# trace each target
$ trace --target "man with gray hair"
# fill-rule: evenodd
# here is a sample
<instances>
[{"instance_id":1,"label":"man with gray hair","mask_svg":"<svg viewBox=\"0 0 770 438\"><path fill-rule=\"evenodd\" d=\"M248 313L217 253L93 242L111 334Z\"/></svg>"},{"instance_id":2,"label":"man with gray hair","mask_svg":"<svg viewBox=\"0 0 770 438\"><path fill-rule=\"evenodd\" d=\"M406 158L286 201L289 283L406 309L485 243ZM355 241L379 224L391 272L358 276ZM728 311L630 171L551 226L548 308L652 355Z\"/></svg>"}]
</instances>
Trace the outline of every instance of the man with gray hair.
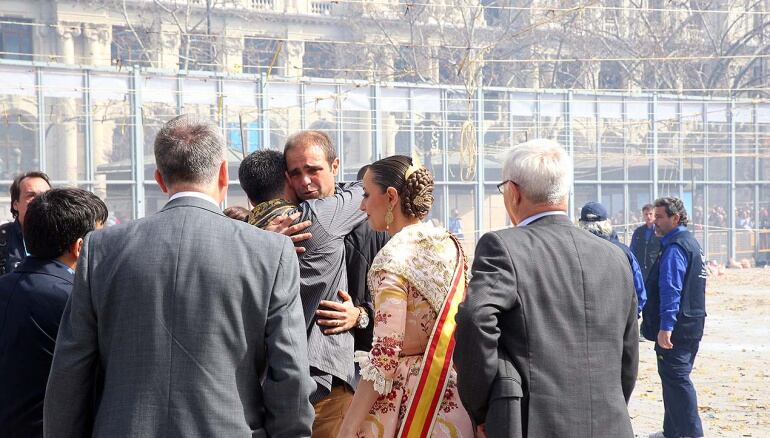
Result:
<instances>
[{"instance_id":1,"label":"man with gray hair","mask_svg":"<svg viewBox=\"0 0 770 438\"><path fill-rule=\"evenodd\" d=\"M562 147L551 140L534 140L514 147L508 152L503 165L503 181L498 186L508 213L515 227L485 234L477 244L468 293L457 314L456 346L454 359L458 374L458 390L464 405L475 421L491 436L634 437L627 407L637 376L638 356L637 301L627 259L618 247L575 226L567 217L568 197L572 181L572 161Z\"/></svg>"},{"instance_id":2,"label":"man with gray hair","mask_svg":"<svg viewBox=\"0 0 770 438\"><path fill-rule=\"evenodd\" d=\"M640 315L647 299L642 270L636 258L629 248L619 240L617 235L614 231L606 209L601 203L591 201L585 204L581 210L581 215L578 224L581 228L591 233L612 243L618 247L625 253L630 265L638 302L638 310L637 315Z\"/></svg>"},{"instance_id":3,"label":"man with gray hair","mask_svg":"<svg viewBox=\"0 0 770 438\"><path fill-rule=\"evenodd\" d=\"M155 139L156 180L162 190L170 195L169 202L155 215L90 234L84 241L72 293L62 318L44 404L44 428L46 437L171 437L270 436L309 437L314 413L308 398L315 385L309 376L304 321L299 294L299 275L295 251L289 239L225 217L219 207L227 191L228 169L224 154L224 141L217 127L208 120L184 114L165 123Z\"/></svg>"}]
</instances>

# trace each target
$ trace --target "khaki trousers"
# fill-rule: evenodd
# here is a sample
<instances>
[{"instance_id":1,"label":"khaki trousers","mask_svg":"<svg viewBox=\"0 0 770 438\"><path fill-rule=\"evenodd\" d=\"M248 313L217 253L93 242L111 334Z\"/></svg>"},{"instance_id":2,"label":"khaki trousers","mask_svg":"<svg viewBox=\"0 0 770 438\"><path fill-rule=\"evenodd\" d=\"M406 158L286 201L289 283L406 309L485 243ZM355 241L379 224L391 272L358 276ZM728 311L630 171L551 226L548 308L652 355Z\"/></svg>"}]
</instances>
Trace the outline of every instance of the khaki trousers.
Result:
<instances>
[{"instance_id":1,"label":"khaki trousers","mask_svg":"<svg viewBox=\"0 0 770 438\"><path fill-rule=\"evenodd\" d=\"M312 431L312 438L336 438L339 432L346 412L353 398L353 391L345 384L333 387L331 393L325 398L314 405L315 415Z\"/></svg>"}]
</instances>

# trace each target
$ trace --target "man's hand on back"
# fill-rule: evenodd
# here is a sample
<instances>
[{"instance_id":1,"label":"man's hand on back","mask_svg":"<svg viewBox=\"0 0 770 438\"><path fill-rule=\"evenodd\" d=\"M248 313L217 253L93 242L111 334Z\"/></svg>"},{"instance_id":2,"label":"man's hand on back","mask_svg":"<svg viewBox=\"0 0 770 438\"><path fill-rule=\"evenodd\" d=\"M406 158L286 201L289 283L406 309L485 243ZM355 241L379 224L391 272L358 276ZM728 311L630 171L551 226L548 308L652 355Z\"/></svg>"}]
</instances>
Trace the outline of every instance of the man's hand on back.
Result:
<instances>
[{"instance_id":1,"label":"man's hand on back","mask_svg":"<svg viewBox=\"0 0 770 438\"><path fill-rule=\"evenodd\" d=\"M359 308L355 307L349 294L342 290L338 290L338 294L343 301L342 303L324 300L320 301L319 308L315 313L319 318L317 321L318 326L333 327L322 332L327 335L338 334L352 329L356 324L361 311ZM322 306L331 310L321 310Z\"/></svg>"},{"instance_id":2,"label":"man's hand on back","mask_svg":"<svg viewBox=\"0 0 770 438\"><path fill-rule=\"evenodd\" d=\"M301 213L297 212L290 215L284 215L274 218L269 225L265 227L265 231L270 231L290 237L293 244L310 239L313 235L310 233L300 233L309 227L313 223L310 221L306 221L296 224L292 224L296 219L300 217ZM300 246L294 248L298 255L299 254L304 253L306 249Z\"/></svg>"}]
</instances>

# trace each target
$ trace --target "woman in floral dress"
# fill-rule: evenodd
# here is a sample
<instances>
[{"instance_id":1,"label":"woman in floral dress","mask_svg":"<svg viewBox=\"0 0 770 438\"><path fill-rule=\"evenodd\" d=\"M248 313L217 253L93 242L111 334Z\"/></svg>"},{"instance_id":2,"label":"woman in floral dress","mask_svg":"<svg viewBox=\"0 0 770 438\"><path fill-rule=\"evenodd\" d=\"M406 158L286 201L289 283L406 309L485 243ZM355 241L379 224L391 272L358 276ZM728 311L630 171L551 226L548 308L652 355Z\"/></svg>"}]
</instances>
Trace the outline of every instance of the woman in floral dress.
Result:
<instances>
[{"instance_id":1,"label":"woman in floral dress","mask_svg":"<svg viewBox=\"0 0 770 438\"><path fill-rule=\"evenodd\" d=\"M387 230L392 238L374 259L368 278L375 305L374 336L371 352L356 352L356 360L361 368L361 380L343 422L339 437L394 437L399 433L407 416L407 409L418 385L425 352L445 300L452 289L454 275L464 269L464 259L459 244L447 230L422 222L432 206L433 177L427 169L413 166L410 157L392 156L373 163L364 177L364 199L360 208L367 213L370 225L377 231ZM450 363L449 374L443 393L434 391L438 399L437 412L428 419L429 435L435 437L473 437L473 429L469 416L461 404L456 389L456 375Z\"/></svg>"}]
</instances>

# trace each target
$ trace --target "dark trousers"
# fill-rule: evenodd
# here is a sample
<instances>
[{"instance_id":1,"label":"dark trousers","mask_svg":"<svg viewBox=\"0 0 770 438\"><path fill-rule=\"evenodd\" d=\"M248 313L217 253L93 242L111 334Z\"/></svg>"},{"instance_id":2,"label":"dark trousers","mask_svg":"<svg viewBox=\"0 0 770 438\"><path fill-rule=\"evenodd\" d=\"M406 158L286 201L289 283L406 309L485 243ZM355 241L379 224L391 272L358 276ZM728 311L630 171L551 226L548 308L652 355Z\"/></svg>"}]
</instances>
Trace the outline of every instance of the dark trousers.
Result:
<instances>
[{"instance_id":1,"label":"dark trousers","mask_svg":"<svg viewBox=\"0 0 770 438\"><path fill-rule=\"evenodd\" d=\"M658 371L661 379L665 413L663 428L665 438L692 437L700 437L704 436L701 420L698 413L697 398L696 392L690 376L699 346L700 340L679 340L671 350L662 349L657 343L655 347L657 358Z\"/></svg>"}]
</instances>

